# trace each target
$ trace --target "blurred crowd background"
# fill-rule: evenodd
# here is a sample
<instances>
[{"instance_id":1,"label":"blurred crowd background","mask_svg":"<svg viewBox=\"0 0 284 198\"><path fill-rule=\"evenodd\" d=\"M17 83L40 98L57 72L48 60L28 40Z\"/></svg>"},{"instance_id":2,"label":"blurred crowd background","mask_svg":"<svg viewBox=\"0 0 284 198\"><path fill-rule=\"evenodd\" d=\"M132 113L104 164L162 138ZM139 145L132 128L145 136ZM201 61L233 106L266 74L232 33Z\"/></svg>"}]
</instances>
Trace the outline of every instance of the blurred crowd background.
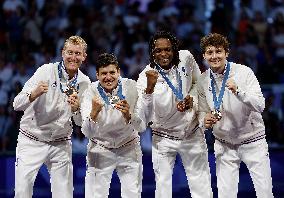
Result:
<instances>
[{"instance_id":1,"label":"blurred crowd background","mask_svg":"<svg viewBox=\"0 0 284 198\"><path fill-rule=\"evenodd\" d=\"M284 0L278 0L143 0L0 0L0 155L15 153L19 124L23 112L14 112L12 105L13 99L27 81L36 70L42 64L61 60L61 50L65 39L72 35L79 35L85 39L88 45L88 54L87 61L81 69L92 81L96 81L96 57L103 52L112 52L118 57L123 76L136 79L139 73L148 63L148 42L152 34L158 30L164 29L172 31L180 39L182 48L190 50L193 54L202 71L206 69L199 46L200 38L210 32L222 33L228 37L231 44L229 60L247 65L252 68L260 82L266 101L266 106L263 116L266 126L267 139L271 148L284 148L284 124L283 120L284 96ZM79 127L74 127L73 140L73 153L85 153L87 141L82 134ZM141 139L144 151L150 149L151 140L150 133ZM210 147L213 138L209 132L207 139Z\"/></svg>"}]
</instances>

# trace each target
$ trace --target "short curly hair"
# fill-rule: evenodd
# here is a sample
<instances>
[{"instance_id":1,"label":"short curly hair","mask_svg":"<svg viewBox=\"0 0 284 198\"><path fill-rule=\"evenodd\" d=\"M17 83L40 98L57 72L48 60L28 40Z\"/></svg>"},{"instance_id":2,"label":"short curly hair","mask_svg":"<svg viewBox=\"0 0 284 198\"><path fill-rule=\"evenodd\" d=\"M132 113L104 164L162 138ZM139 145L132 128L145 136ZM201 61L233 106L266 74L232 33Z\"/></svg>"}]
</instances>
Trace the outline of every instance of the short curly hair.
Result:
<instances>
[{"instance_id":1,"label":"short curly hair","mask_svg":"<svg viewBox=\"0 0 284 198\"><path fill-rule=\"evenodd\" d=\"M173 52L173 57L172 64L176 66L178 65L180 61L179 58L179 42L177 38L170 32L166 31L159 31L155 33L150 40L149 45L149 50L150 62L152 66L154 62L154 51L156 39L157 40L161 38L169 39L170 43L171 41Z\"/></svg>"},{"instance_id":2,"label":"short curly hair","mask_svg":"<svg viewBox=\"0 0 284 198\"><path fill-rule=\"evenodd\" d=\"M87 50L87 44L83 38L79 36L75 35L77 36L72 36L67 39L66 40L64 43L63 50L65 50L67 45L68 44L70 43L76 45L81 45L83 48L84 52L88 51Z\"/></svg>"},{"instance_id":3,"label":"short curly hair","mask_svg":"<svg viewBox=\"0 0 284 198\"><path fill-rule=\"evenodd\" d=\"M223 47L226 52L229 52L229 46L230 44L225 36L222 35L217 33L211 33L206 36L205 36L201 39L200 46L203 55L205 53L206 47L210 46L219 47Z\"/></svg>"},{"instance_id":4,"label":"short curly hair","mask_svg":"<svg viewBox=\"0 0 284 198\"><path fill-rule=\"evenodd\" d=\"M97 61L96 67L97 71L98 72L100 68L106 67L111 64L115 65L118 70L119 68L118 61L115 55L113 54L107 53L103 53L99 55Z\"/></svg>"}]
</instances>

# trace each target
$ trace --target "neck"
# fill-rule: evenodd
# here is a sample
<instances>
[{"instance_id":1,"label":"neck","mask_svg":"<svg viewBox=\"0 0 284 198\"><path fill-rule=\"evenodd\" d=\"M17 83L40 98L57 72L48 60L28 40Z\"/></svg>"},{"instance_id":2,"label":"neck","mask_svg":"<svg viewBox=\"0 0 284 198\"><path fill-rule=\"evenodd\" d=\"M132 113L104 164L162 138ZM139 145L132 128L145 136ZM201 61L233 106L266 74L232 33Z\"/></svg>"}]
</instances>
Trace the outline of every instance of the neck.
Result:
<instances>
[{"instance_id":1,"label":"neck","mask_svg":"<svg viewBox=\"0 0 284 198\"><path fill-rule=\"evenodd\" d=\"M218 68L211 67L211 69L214 73L223 74L225 70L226 66L226 64L220 67L216 67Z\"/></svg>"},{"instance_id":2,"label":"neck","mask_svg":"<svg viewBox=\"0 0 284 198\"><path fill-rule=\"evenodd\" d=\"M76 75L77 71L72 71L68 70L66 71L69 77L68 81L69 80L70 80Z\"/></svg>"},{"instance_id":3,"label":"neck","mask_svg":"<svg viewBox=\"0 0 284 198\"><path fill-rule=\"evenodd\" d=\"M107 93L112 94L112 92L116 89L118 85L115 86L115 87L111 89L107 89L107 88L102 86L103 90Z\"/></svg>"},{"instance_id":4,"label":"neck","mask_svg":"<svg viewBox=\"0 0 284 198\"><path fill-rule=\"evenodd\" d=\"M172 65L169 65L165 66L159 66L164 70L168 70L172 68Z\"/></svg>"}]
</instances>

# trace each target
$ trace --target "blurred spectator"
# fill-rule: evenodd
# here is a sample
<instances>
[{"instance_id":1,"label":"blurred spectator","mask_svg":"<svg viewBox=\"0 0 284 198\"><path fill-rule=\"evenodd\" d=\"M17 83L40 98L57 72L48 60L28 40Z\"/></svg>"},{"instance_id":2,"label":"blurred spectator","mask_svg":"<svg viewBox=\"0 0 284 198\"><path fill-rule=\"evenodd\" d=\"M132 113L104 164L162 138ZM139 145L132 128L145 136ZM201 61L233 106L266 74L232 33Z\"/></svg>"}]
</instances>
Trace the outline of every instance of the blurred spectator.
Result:
<instances>
[{"instance_id":1,"label":"blurred spectator","mask_svg":"<svg viewBox=\"0 0 284 198\"><path fill-rule=\"evenodd\" d=\"M279 143L282 139L283 141L283 136L281 132L281 128L280 121L281 120L283 116L281 110L282 109L277 108L274 103L275 99L275 95L271 94L266 97L265 109L262 115L263 115L263 119L265 124L266 132L266 136L268 143L272 144L273 143Z\"/></svg>"}]
</instances>

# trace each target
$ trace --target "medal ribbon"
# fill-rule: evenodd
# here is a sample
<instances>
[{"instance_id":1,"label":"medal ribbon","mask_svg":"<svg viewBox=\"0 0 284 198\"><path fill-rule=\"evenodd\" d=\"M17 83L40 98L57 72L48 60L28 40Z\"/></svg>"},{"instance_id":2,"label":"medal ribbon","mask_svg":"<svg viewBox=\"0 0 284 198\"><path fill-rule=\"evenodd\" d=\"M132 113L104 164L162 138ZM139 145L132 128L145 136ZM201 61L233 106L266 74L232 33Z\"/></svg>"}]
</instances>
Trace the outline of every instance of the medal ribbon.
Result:
<instances>
[{"instance_id":1,"label":"medal ribbon","mask_svg":"<svg viewBox=\"0 0 284 198\"><path fill-rule=\"evenodd\" d=\"M99 82L97 88L99 93L101 97L107 105L110 105L109 99L106 93L103 88L100 84ZM118 80L118 87L117 96L121 99L119 100L124 100L125 98L125 97L122 93L122 85L121 80Z\"/></svg>"},{"instance_id":2,"label":"medal ribbon","mask_svg":"<svg viewBox=\"0 0 284 198\"><path fill-rule=\"evenodd\" d=\"M176 88L169 79L164 71L162 71L162 68L155 62L154 61L157 71L158 69L158 71L162 76L166 82L173 92L177 98L179 100L183 100L182 86L182 82L181 77L179 73L177 67L176 70L176 75L178 83L178 87Z\"/></svg>"},{"instance_id":3,"label":"medal ribbon","mask_svg":"<svg viewBox=\"0 0 284 198\"><path fill-rule=\"evenodd\" d=\"M58 65L58 72L60 84L60 89L62 93L65 93L64 89L63 91L61 80L63 76L62 71L63 66L64 68L63 63L63 61L61 61ZM72 87L78 91L79 87L79 83L77 86L77 88L75 88L76 84L77 84L78 74L77 72L73 80L68 83L66 83L67 85L67 90L70 87Z\"/></svg>"},{"instance_id":4,"label":"medal ribbon","mask_svg":"<svg viewBox=\"0 0 284 198\"><path fill-rule=\"evenodd\" d=\"M221 104L223 99L225 88L225 84L229 76L230 68L230 64L228 61L226 69L222 83L219 95L218 94L218 99L217 99L215 86L214 85L214 81L216 85L217 86L216 82L214 78L211 69L210 71L211 85L213 97L214 105L214 109L219 111L220 109Z\"/></svg>"}]
</instances>

